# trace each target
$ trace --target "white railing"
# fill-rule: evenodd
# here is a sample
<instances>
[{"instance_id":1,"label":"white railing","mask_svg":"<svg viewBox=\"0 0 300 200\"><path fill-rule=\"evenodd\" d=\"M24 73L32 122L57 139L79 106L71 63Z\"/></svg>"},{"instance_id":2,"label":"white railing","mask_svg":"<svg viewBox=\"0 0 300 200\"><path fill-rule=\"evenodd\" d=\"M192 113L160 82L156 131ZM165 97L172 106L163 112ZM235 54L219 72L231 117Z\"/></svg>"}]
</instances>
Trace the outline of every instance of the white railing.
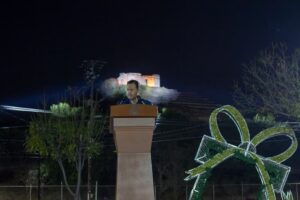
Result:
<instances>
[{"instance_id":1,"label":"white railing","mask_svg":"<svg viewBox=\"0 0 300 200\"><path fill-rule=\"evenodd\" d=\"M42 185L39 187L36 185L0 185L0 200L68 200L72 200L72 198L63 184L59 185ZM208 185L203 195L203 199L212 200L220 200L218 199L226 200L233 199L237 200L256 199L260 184L212 184ZM163 200L167 199L178 200L188 200L192 185L183 185L174 187L173 191L171 186L164 187L166 186L155 185L155 194L156 200ZM96 184L92 186L92 197L89 199L87 197L87 185L81 186L82 200L114 200L115 198L115 185L98 185ZM295 200L300 200L300 183L287 183L285 189L285 191L291 190L293 194ZM172 190L164 190L167 188ZM75 188L73 185L70 187Z\"/></svg>"}]
</instances>

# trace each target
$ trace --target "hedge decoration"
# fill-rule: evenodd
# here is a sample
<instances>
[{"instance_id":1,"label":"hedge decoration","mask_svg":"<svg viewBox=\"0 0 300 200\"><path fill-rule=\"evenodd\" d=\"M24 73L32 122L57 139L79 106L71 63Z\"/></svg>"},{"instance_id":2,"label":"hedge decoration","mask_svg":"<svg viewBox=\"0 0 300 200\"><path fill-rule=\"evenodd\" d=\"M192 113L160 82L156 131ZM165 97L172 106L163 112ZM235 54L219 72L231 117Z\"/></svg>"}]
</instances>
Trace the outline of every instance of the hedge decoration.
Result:
<instances>
[{"instance_id":1,"label":"hedge decoration","mask_svg":"<svg viewBox=\"0 0 300 200\"><path fill-rule=\"evenodd\" d=\"M212 137L204 135L202 139L194 160L201 165L186 172L189 175L184 179L187 181L196 178L195 184L190 194L189 200L198 200L202 199L202 195L213 168L220 164L228 158L234 157L244 161L248 164L255 165L262 184L261 190L259 193L258 198L262 200L276 200L275 193L281 193L282 198L287 196L283 191L288 175L290 171L290 167L282 164L281 163L291 157L295 152L298 146L297 139L294 132L290 127L282 126L277 126L263 130L251 139L247 124L244 118L238 110L232 106L226 105L214 110L211 114L209 120L209 124L211 135ZM272 157L265 157L261 156L256 153L256 146L266 140L279 135L286 136L292 140L291 144L288 149L281 153ZM218 126L217 117L219 113L225 113L234 122L239 132L241 142L238 146L228 143L223 136ZM291 193L287 193L287 195L291 195Z\"/></svg>"}]
</instances>

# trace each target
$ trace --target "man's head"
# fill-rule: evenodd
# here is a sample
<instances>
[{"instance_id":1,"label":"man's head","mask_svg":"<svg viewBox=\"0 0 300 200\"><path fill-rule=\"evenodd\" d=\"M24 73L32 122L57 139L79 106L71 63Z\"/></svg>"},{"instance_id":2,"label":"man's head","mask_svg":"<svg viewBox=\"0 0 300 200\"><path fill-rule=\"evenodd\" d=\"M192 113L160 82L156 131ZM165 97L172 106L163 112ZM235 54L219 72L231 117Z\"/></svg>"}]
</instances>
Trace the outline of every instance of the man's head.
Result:
<instances>
[{"instance_id":1,"label":"man's head","mask_svg":"<svg viewBox=\"0 0 300 200\"><path fill-rule=\"evenodd\" d=\"M130 100L134 100L137 96L138 95L139 85L138 81L134 80L131 80L127 82L127 96Z\"/></svg>"}]
</instances>

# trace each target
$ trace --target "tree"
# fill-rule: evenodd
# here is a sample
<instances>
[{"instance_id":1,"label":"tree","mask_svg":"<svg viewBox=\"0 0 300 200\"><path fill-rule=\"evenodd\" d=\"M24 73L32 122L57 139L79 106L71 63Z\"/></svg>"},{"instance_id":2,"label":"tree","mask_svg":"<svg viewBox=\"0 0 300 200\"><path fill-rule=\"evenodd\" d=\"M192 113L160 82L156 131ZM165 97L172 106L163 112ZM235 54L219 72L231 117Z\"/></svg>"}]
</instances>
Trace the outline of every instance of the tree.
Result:
<instances>
[{"instance_id":1,"label":"tree","mask_svg":"<svg viewBox=\"0 0 300 200\"><path fill-rule=\"evenodd\" d=\"M271 113L277 116L284 117L290 119L300 119L300 79L299 72L300 50L298 49L291 53L289 51L285 44L273 44L271 47L261 52L255 59L244 65L244 74L240 85L235 84L234 99L237 104L243 111L260 113L265 114Z\"/></svg>"},{"instance_id":2,"label":"tree","mask_svg":"<svg viewBox=\"0 0 300 200\"><path fill-rule=\"evenodd\" d=\"M102 142L100 142L106 120L103 110L103 104L99 105L105 98L100 99L100 94L95 84L100 75L100 72L104 66L105 62L97 60L84 60L81 66L84 70L84 77L87 84L82 87L77 89L69 88L69 99L62 98L60 103L54 104L50 107L50 114L37 114L31 121L29 127L29 135L27 136L25 145L27 151L37 153L42 156L52 158L51 162L58 162L58 167L61 171L68 190L73 195L75 199L80 199L80 194L81 174L87 158L89 164L94 156L101 153ZM55 167L49 165L50 162L44 165L44 169L51 168L52 172L56 172ZM78 187L73 191L70 189L70 183L74 184L75 181ZM44 103L44 109L49 109ZM88 178L90 175L90 170L88 170ZM51 181L56 181L54 177ZM77 178L73 176L76 174ZM90 178L88 184L90 185Z\"/></svg>"},{"instance_id":3,"label":"tree","mask_svg":"<svg viewBox=\"0 0 300 200\"><path fill-rule=\"evenodd\" d=\"M86 83L86 87L76 90L70 90L70 93L68 103L64 102L50 106L51 114L49 115L38 115L30 122L29 137L27 138L26 145L27 149L32 152L38 151L43 156L48 156L58 162L65 183L68 190L75 200L80 200L80 187L82 180L82 171L87 159L88 183L88 199L90 199L92 195L91 190L91 168L92 158L101 153L102 144L100 141L106 121L106 117L101 113L103 113L100 107L100 103L104 100L99 98L100 96L95 84L100 75L100 72L104 66L105 62L97 60L84 60L81 66L84 70L84 76ZM66 164L70 165L74 164L77 174L77 181L75 191L72 191L66 172Z\"/></svg>"},{"instance_id":4,"label":"tree","mask_svg":"<svg viewBox=\"0 0 300 200\"><path fill-rule=\"evenodd\" d=\"M29 135L26 140L26 147L29 152L39 152L41 156L49 157L57 162L59 166L67 189L74 198L74 200L80 200L80 188L82 180L82 171L85 165L86 158L96 156L101 153L102 143L97 140L103 129L105 121L104 117L97 118L92 125L89 123L89 117L95 118L94 114L91 116L88 106L86 106L84 102L80 102L71 107L68 103L64 102L50 106L51 114L39 114L31 120L29 127ZM77 174L76 190L72 190L69 183L65 168L65 163L74 164Z\"/></svg>"},{"instance_id":5,"label":"tree","mask_svg":"<svg viewBox=\"0 0 300 200\"><path fill-rule=\"evenodd\" d=\"M84 60L81 66L84 70L85 74L85 80L90 91L89 93L88 102L89 106L90 114L88 121L88 125L89 127L93 127L94 126L96 121L94 116L97 109L100 104L105 98L99 99L99 97L98 93L96 89L96 82L100 76L100 72L106 63L107 62L96 60ZM91 180L92 162L92 156L88 156L88 164L87 169L88 167L87 186L88 184L87 193L87 200L88 200L92 199L93 193L92 195L91 184L92 178ZM95 133L92 132L96 130L90 129L89 130L91 135Z\"/></svg>"}]
</instances>

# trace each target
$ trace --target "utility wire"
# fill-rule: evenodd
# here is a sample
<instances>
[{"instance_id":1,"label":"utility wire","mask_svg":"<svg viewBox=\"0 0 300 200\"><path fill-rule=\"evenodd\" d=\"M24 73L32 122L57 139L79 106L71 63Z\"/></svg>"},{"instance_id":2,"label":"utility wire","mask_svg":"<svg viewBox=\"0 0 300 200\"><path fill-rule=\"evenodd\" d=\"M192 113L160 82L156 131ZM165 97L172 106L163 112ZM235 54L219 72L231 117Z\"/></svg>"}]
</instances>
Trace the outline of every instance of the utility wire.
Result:
<instances>
[{"instance_id":1,"label":"utility wire","mask_svg":"<svg viewBox=\"0 0 300 200\"><path fill-rule=\"evenodd\" d=\"M5 114L9 115L16 119L20 120L20 121L28 123L28 121L11 113L7 112L2 109L0 109L0 111L4 113Z\"/></svg>"}]
</instances>

